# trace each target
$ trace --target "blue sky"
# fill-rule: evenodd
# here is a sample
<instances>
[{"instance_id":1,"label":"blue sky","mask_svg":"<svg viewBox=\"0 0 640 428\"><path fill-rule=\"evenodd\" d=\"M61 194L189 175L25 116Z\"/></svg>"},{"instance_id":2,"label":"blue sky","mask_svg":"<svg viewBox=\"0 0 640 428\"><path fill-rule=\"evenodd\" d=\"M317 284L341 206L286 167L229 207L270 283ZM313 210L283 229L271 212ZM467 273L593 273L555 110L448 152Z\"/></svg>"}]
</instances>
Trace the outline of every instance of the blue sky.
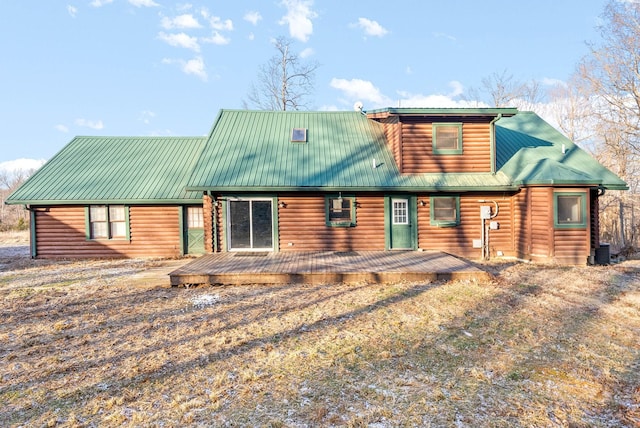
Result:
<instances>
[{"instance_id":1,"label":"blue sky","mask_svg":"<svg viewBox=\"0 0 640 428\"><path fill-rule=\"evenodd\" d=\"M296 53L321 64L316 74L313 108L319 110L350 110L358 100L368 109L390 106L460 107L470 88L480 88L482 78L505 71L521 81L536 80L543 84L567 80L579 59L587 53L586 41L598 41L597 25L606 1L595 0L479 1L473 0L415 1L255 0L218 1L130 0L2 0L0 7L0 167L19 159L49 159L76 135L169 135L187 136L208 134L220 108L241 108L261 65L276 53L271 40L279 36L291 37Z\"/></svg>"}]
</instances>

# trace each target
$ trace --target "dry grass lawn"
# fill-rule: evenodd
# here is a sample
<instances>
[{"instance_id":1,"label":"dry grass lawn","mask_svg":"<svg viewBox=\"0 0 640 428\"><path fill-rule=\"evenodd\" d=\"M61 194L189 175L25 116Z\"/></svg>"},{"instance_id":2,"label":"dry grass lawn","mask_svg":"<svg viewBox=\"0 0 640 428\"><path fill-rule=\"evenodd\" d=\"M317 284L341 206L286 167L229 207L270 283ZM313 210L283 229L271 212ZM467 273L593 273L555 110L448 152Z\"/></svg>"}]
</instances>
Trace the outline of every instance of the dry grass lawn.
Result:
<instances>
[{"instance_id":1,"label":"dry grass lawn","mask_svg":"<svg viewBox=\"0 0 640 428\"><path fill-rule=\"evenodd\" d=\"M561 267L514 264L490 265L497 275L495 281L340 285L243 286L172 289L163 274L173 261L146 260L66 262L33 261L15 251L16 244L5 244L9 255L0 260L0 426L144 426L385 427L408 426L515 427L632 427L640 425L640 263L631 261L609 267Z\"/></svg>"}]
</instances>

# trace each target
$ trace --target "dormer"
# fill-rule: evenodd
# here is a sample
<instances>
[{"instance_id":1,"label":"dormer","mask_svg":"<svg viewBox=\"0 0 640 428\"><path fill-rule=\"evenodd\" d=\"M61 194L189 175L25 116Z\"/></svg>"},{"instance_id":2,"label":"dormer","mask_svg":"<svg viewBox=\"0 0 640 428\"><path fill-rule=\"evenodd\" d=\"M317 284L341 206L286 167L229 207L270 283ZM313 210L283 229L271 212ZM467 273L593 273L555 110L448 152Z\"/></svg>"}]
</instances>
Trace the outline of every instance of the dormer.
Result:
<instances>
[{"instance_id":1,"label":"dormer","mask_svg":"<svg viewBox=\"0 0 640 428\"><path fill-rule=\"evenodd\" d=\"M386 108L367 112L368 117L384 125L386 138L401 173L409 174L424 173L462 173L495 172L495 143L493 125L498 118L517 115L517 108L480 108L476 109L454 108Z\"/></svg>"}]
</instances>

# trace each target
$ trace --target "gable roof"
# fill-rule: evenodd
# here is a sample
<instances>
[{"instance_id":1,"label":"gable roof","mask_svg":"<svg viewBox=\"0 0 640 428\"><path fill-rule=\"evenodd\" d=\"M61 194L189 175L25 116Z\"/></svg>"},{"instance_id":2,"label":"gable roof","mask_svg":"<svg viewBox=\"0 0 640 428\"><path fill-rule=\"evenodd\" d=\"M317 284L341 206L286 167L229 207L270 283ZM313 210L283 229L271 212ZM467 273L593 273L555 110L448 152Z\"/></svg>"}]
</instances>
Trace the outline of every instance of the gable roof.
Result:
<instances>
[{"instance_id":1,"label":"gable roof","mask_svg":"<svg viewBox=\"0 0 640 428\"><path fill-rule=\"evenodd\" d=\"M510 177L515 185L576 185L601 186L614 190L628 190L627 184L612 172L533 112L519 112L517 115L500 119L496 123L495 133L496 137L496 161L497 169Z\"/></svg>"},{"instance_id":2,"label":"gable roof","mask_svg":"<svg viewBox=\"0 0 640 428\"><path fill-rule=\"evenodd\" d=\"M206 141L206 137L76 137L42 167L8 198L7 203L38 204L93 203L97 201L104 203L163 203L182 202L186 200L201 201L201 193L185 191L186 180Z\"/></svg>"},{"instance_id":3,"label":"gable roof","mask_svg":"<svg viewBox=\"0 0 640 428\"><path fill-rule=\"evenodd\" d=\"M290 191L309 190L445 190L460 191L475 188L508 190L512 188L510 181L504 174L477 173L401 174L386 143L382 125L358 112L301 112L222 110L212 130L207 144L188 182L187 190L245 191L250 190ZM291 142L291 131L295 128L307 129L307 140L304 144Z\"/></svg>"},{"instance_id":4,"label":"gable roof","mask_svg":"<svg viewBox=\"0 0 640 428\"><path fill-rule=\"evenodd\" d=\"M386 141L382 124L358 112L298 112L221 110L208 137L76 137L7 199L6 203L38 205L108 203L180 203L201 201L201 191L238 192L263 191L512 191L524 185L565 185L600 186L617 190L627 189L627 184L534 113L507 111L508 115L495 121L496 155L496 173L441 173L401 174ZM306 129L306 142L291 142L293 128ZM503 108L480 113L502 114ZM410 114L409 108L394 113ZM416 114L424 114L426 109L416 109Z\"/></svg>"}]
</instances>

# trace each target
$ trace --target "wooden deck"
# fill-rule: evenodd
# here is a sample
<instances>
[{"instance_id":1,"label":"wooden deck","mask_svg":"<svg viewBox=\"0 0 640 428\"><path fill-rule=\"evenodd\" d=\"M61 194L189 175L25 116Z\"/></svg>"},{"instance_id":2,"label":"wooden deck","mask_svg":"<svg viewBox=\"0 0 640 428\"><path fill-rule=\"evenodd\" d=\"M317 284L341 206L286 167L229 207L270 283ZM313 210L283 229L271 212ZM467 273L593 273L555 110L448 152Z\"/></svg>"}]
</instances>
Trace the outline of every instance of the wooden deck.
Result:
<instances>
[{"instance_id":1,"label":"wooden deck","mask_svg":"<svg viewBox=\"0 0 640 428\"><path fill-rule=\"evenodd\" d=\"M279 253L229 252L204 255L169 274L172 286L185 286L205 284L276 284L299 283L388 283L402 281L428 281L458 279L487 279L491 275L467 261L441 252L408 251L404 252L377 251L361 252L293 252Z\"/></svg>"}]
</instances>

